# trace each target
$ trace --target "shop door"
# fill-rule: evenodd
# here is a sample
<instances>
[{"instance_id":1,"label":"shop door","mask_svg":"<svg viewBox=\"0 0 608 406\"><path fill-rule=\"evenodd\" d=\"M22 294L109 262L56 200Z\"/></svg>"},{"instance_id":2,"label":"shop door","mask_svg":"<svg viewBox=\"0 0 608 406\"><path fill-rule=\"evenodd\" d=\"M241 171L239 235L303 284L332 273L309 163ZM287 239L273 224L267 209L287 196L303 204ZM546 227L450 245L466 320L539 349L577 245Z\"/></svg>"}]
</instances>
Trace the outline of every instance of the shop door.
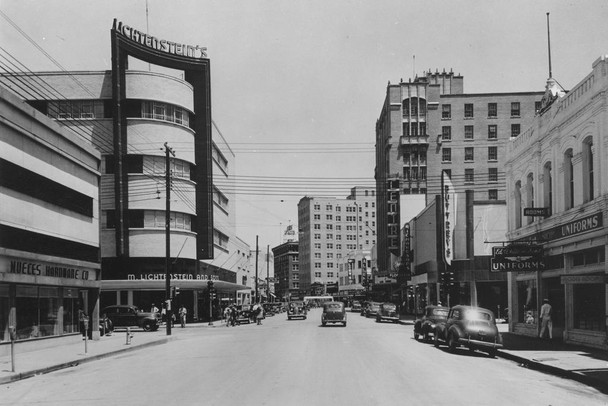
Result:
<instances>
[{"instance_id":1,"label":"shop door","mask_svg":"<svg viewBox=\"0 0 608 406\"><path fill-rule=\"evenodd\" d=\"M561 284L561 280L558 276L557 278L549 278L544 280L546 288L546 295L552 307L553 337L556 338L560 338L564 336L562 334L565 328L565 285Z\"/></svg>"}]
</instances>

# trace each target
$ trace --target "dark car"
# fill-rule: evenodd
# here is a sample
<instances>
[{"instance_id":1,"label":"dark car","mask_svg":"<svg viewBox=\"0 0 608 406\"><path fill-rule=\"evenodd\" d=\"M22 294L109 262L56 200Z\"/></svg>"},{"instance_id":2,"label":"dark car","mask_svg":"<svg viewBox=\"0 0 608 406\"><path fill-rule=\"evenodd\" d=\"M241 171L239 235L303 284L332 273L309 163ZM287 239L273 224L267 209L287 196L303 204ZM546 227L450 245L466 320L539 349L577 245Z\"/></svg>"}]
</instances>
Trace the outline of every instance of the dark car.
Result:
<instances>
[{"instance_id":1,"label":"dark car","mask_svg":"<svg viewBox=\"0 0 608 406\"><path fill-rule=\"evenodd\" d=\"M288 306L287 313L288 320L294 319L295 318L299 318L306 319L307 317L307 310L306 306L303 302L295 301L294 302L290 302Z\"/></svg>"},{"instance_id":2,"label":"dark car","mask_svg":"<svg viewBox=\"0 0 608 406\"><path fill-rule=\"evenodd\" d=\"M236 317L236 323L240 325L241 324L246 323L248 324L252 322L254 318L253 314L252 307L251 305L243 305L241 306L237 306L236 309L237 312Z\"/></svg>"},{"instance_id":3,"label":"dark car","mask_svg":"<svg viewBox=\"0 0 608 406\"><path fill-rule=\"evenodd\" d=\"M366 311L368 307L370 304L371 303L366 301L362 303L361 308L360 314L361 316L365 316L366 315Z\"/></svg>"},{"instance_id":4,"label":"dark car","mask_svg":"<svg viewBox=\"0 0 608 406\"><path fill-rule=\"evenodd\" d=\"M347 323L347 318L346 311L344 303L340 302L328 302L323 304L323 309L321 319L322 325L325 326L329 323L341 323L345 327Z\"/></svg>"},{"instance_id":5,"label":"dark car","mask_svg":"<svg viewBox=\"0 0 608 406\"><path fill-rule=\"evenodd\" d=\"M399 315L397 311L397 307L395 304L386 302L381 304L380 305L376 313L376 322L389 321L395 323L399 323Z\"/></svg>"},{"instance_id":6,"label":"dark car","mask_svg":"<svg viewBox=\"0 0 608 406\"><path fill-rule=\"evenodd\" d=\"M100 312L105 315L111 322L114 328L121 327L139 327L146 331L157 331L160 325L160 319L158 313L143 312L133 305L113 305L105 308Z\"/></svg>"},{"instance_id":7,"label":"dark car","mask_svg":"<svg viewBox=\"0 0 608 406\"><path fill-rule=\"evenodd\" d=\"M365 317L369 318L371 317L375 317L380 308L381 303L377 302L370 302L366 308L365 311Z\"/></svg>"},{"instance_id":8,"label":"dark car","mask_svg":"<svg viewBox=\"0 0 608 406\"><path fill-rule=\"evenodd\" d=\"M424 315L420 319L416 320L414 327L414 337L417 341L421 336L426 341L430 340L431 335L434 335L437 324L445 322L447 319L449 308L442 306L436 306L430 305L425 307Z\"/></svg>"},{"instance_id":9,"label":"dark car","mask_svg":"<svg viewBox=\"0 0 608 406\"><path fill-rule=\"evenodd\" d=\"M502 338L497 328L494 315L492 311L484 308L458 305L451 308L446 321L437 324L435 331L434 343L437 348L441 342L446 343L450 352L454 352L457 347L462 346L467 347L470 351L479 350L488 353L491 357L495 357L497 350L502 347Z\"/></svg>"},{"instance_id":10,"label":"dark car","mask_svg":"<svg viewBox=\"0 0 608 406\"><path fill-rule=\"evenodd\" d=\"M351 310L353 312L361 312L362 310L362 306L360 302L359 301L355 301L352 303Z\"/></svg>"}]
</instances>

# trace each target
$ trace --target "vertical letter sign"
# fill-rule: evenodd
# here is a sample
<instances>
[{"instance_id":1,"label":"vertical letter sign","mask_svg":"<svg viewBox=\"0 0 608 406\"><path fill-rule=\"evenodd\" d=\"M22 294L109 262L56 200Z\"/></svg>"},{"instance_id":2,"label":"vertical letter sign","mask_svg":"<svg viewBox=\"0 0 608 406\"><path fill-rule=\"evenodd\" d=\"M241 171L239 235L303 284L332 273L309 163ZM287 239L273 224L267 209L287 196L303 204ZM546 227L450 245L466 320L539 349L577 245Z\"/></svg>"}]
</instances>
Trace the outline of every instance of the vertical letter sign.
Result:
<instances>
[{"instance_id":1,"label":"vertical letter sign","mask_svg":"<svg viewBox=\"0 0 608 406\"><path fill-rule=\"evenodd\" d=\"M451 265L453 257L454 245L454 230L456 222L457 203L456 198L456 192L449 176L445 171L442 171L442 198L443 230L443 247L444 259L447 265Z\"/></svg>"}]
</instances>

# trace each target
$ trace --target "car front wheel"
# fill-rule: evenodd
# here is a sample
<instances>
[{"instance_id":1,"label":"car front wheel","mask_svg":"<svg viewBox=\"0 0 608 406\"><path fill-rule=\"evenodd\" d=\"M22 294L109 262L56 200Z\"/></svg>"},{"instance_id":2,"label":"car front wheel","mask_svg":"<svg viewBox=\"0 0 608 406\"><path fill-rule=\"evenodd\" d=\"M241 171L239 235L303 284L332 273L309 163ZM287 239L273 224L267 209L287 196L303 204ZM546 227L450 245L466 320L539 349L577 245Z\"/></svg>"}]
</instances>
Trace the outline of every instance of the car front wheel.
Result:
<instances>
[{"instance_id":1,"label":"car front wheel","mask_svg":"<svg viewBox=\"0 0 608 406\"><path fill-rule=\"evenodd\" d=\"M419 339L419 335L415 330L414 335L414 339L418 341Z\"/></svg>"},{"instance_id":2,"label":"car front wheel","mask_svg":"<svg viewBox=\"0 0 608 406\"><path fill-rule=\"evenodd\" d=\"M454 336L454 334L450 334L448 337L448 347L450 352L454 352L457 346L457 341Z\"/></svg>"},{"instance_id":3,"label":"car front wheel","mask_svg":"<svg viewBox=\"0 0 608 406\"><path fill-rule=\"evenodd\" d=\"M435 331L434 338L434 346L438 348L439 346L439 342L438 333L439 332Z\"/></svg>"},{"instance_id":4,"label":"car front wheel","mask_svg":"<svg viewBox=\"0 0 608 406\"><path fill-rule=\"evenodd\" d=\"M150 322L145 322L142 327L144 331L151 331L152 327Z\"/></svg>"}]
</instances>

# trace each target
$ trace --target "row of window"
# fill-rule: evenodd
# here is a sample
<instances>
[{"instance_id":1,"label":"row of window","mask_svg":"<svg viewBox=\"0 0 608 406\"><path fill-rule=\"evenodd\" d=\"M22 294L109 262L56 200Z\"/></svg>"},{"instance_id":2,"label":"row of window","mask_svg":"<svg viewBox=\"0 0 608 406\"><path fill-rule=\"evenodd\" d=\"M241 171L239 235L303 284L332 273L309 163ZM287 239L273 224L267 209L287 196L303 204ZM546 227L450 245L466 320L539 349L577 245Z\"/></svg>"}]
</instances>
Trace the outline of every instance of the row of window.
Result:
<instances>
[{"instance_id":1,"label":"row of window","mask_svg":"<svg viewBox=\"0 0 608 406\"><path fill-rule=\"evenodd\" d=\"M126 217L127 226L130 228L165 228L166 217L165 216L165 211L161 210L128 210ZM175 212L171 212L170 221L170 228L173 229L192 231L192 216L188 214ZM105 210L105 222L106 228L111 229L115 228L115 210Z\"/></svg>"},{"instance_id":2,"label":"row of window","mask_svg":"<svg viewBox=\"0 0 608 406\"><path fill-rule=\"evenodd\" d=\"M356 222L357 220L357 216L345 216L345 221L350 222ZM334 216L330 214L325 215L325 220L332 221L334 220ZM313 217L314 220L321 220L321 215L319 214L314 214ZM335 221L342 221L342 216L336 215L335 217ZM369 218L370 216L370 212L365 212L365 218ZM371 212L371 217L375 219L375 212ZM363 222L363 217L359 216L358 220Z\"/></svg>"},{"instance_id":3,"label":"row of window","mask_svg":"<svg viewBox=\"0 0 608 406\"><path fill-rule=\"evenodd\" d=\"M489 146L487 154L487 159L490 163L498 160L498 148L494 146ZM442 148L442 163L448 163L452 162L452 148ZM465 147L464 150L465 154L464 155L464 162L474 162L474 147Z\"/></svg>"},{"instance_id":4,"label":"row of window","mask_svg":"<svg viewBox=\"0 0 608 406\"><path fill-rule=\"evenodd\" d=\"M493 102L491 103L487 103L487 118L498 118L498 103ZM521 106L520 102L511 102L510 107L510 117L521 117ZM472 119L475 115L473 103L464 103L464 118ZM451 104L442 104L442 119L452 119L452 108ZM539 111L541 107L541 102L536 100L535 105L535 111Z\"/></svg>"},{"instance_id":5,"label":"row of window","mask_svg":"<svg viewBox=\"0 0 608 406\"><path fill-rule=\"evenodd\" d=\"M129 154L124 159L124 167L125 165L128 173L138 173L162 176L166 175L166 161L165 157L144 155L137 155ZM169 162L170 168L169 168L171 176L193 180L194 171L190 163L182 160L171 158ZM112 154L105 156L105 174L111 174L115 173L115 158Z\"/></svg>"},{"instance_id":6,"label":"row of window","mask_svg":"<svg viewBox=\"0 0 608 406\"><path fill-rule=\"evenodd\" d=\"M335 277L334 276L334 272L330 272L332 271L326 273L326 277L331 278ZM322 278L322 272L315 272L315 278Z\"/></svg>"},{"instance_id":7,"label":"row of window","mask_svg":"<svg viewBox=\"0 0 608 406\"><path fill-rule=\"evenodd\" d=\"M487 140L494 140L498 139L498 125L487 125ZM452 141L452 126L442 126L441 141ZM473 140L475 137L475 130L473 125L464 125L464 140ZM519 136L521 132L521 124L517 123L511 125L510 137L515 137Z\"/></svg>"},{"instance_id":8,"label":"row of window","mask_svg":"<svg viewBox=\"0 0 608 406\"><path fill-rule=\"evenodd\" d=\"M356 212L356 208L351 205L349 205L345 207L345 211L348 212ZM373 202L363 202L366 208L371 206L372 208L375 207L375 202L371 201ZM320 211L321 209L321 204L319 203L315 203L312 208L316 211ZM333 211L334 206L328 203L325 207L326 212L327 211ZM335 207L335 211L337 212L341 212L342 210L342 206L336 205ZM362 211L362 207L358 204L359 210L360 213ZM375 191L371 191L371 196L375 196ZM366 197L367 195L367 191L366 191Z\"/></svg>"}]
</instances>

